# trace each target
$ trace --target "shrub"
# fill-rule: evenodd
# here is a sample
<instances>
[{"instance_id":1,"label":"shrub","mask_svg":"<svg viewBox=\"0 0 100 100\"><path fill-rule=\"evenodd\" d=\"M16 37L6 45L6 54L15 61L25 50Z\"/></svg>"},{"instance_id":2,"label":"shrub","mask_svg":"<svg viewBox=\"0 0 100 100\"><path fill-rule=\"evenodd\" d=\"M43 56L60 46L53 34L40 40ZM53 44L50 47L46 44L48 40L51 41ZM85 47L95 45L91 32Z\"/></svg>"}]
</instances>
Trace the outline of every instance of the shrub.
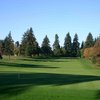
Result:
<instances>
[{"instance_id":1,"label":"shrub","mask_svg":"<svg viewBox=\"0 0 100 100\"><path fill-rule=\"evenodd\" d=\"M92 63L94 63L95 65L96 61L96 57L94 56L93 55L91 59Z\"/></svg>"}]
</instances>

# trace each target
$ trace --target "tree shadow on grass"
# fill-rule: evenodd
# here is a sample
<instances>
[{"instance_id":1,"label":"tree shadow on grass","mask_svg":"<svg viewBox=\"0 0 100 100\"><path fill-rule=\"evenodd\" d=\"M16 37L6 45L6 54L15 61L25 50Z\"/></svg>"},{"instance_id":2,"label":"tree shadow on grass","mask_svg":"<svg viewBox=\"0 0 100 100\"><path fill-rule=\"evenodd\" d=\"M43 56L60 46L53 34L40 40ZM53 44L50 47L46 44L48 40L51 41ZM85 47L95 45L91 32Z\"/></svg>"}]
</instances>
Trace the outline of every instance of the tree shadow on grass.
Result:
<instances>
[{"instance_id":1,"label":"tree shadow on grass","mask_svg":"<svg viewBox=\"0 0 100 100\"><path fill-rule=\"evenodd\" d=\"M12 73L1 73L0 76L0 85L5 85L7 84L12 85L16 84L14 85L18 84L17 85L21 84L19 85L25 84L40 85L64 85L73 84L85 82L100 80L100 77L99 76L83 75L79 75L65 74L61 74L45 73L28 73L24 74L14 73L10 74Z\"/></svg>"},{"instance_id":2,"label":"tree shadow on grass","mask_svg":"<svg viewBox=\"0 0 100 100\"><path fill-rule=\"evenodd\" d=\"M34 86L47 85L57 86L66 85L75 84L79 83L88 82L100 80L100 77L99 76L85 75L81 75L65 74L61 74L45 73L26 73L22 74L14 73L0 73L0 95L7 95L5 94L12 96L10 95L14 95L19 94L26 90L28 90L30 86Z\"/></svg>"},{"instance_id":3,"label":"tree shadow on grass","mask_svg":"<svg viewBox=\"0 0 100 100\"><path fill-rule=\"evenodd\" d=\"M66 58L57 57L54 57L50 58L24 58L23 60L23 58L19 60L26 61L30 61L43 62L69 62L68 58L64 59ZM66 61L66 59L67 59L67 60Z\"/></svg>"},{"instance_id":4,"label":"tree shadow on grass","mask_svg":"<svg viewBox=\"0 0 100 100\"><path fill-rule=\"evenodd\" d=\"M33 61L40 62L69 62L69 60L63 59L33 59Z\"/></svg>"},{"instance_id":5,"label":"tree shadow on grass","mask_svg":"<svg viewBox=\"0 0 100 100\"><path fill-rule=\"evenodd\" d=\"M95 65L99 68L100 68L100 64Z\"/></svg>"},{"instance_id":6,"label":"tree shadow on grass","mask_svg":"<svg viewBox=\"0 0 100 100\"><path fill-rule=\"evenodd\" d=\"M100 100L100 90L98 90L96 94L96 99L99 100Z\"/></svg>"},{"instance_id":7,"label":"tree shadow on grass","mask_svg":"<svg viewBox=\"0 0 100 100\"><path fill-rule=\"evenodd\" d=\"M39 65L31 64L23 64L19 63L21 64L9 62L0 62L0 66L6 66L13 67L17 67L30 68L49 68L51 69L56 68L60 68L58 67L51 67L43 65Z\"/></svg>"},{"instance_id":8,"label":"tree shadow on grass","mask_svg":"<svg viewBox=\"0 0 100 100\"><path fill-rule=\"evenodd\" d=\"M5 94L9 93L10 94L11 93L13 95L17 95L17 93L19 93L20 91L20 93L24 91L29 88L29 85L11 85L13 86L8 86L1 88L0 89L0 94Z\"/></svg>"},{"instance_id":9,"label":"tree shadow on grass","mask_svg":"<svg viewBox=\"0 0 100 100\"><path fill-rule=\"evenodd\" d=\"M2 88L0 88L0 98L1 100L8 100L9 99L9 100L13 100L13 99L15 100L14 98L17 98L15 96L20 95L20 94L23 94L23 92L27 91L31 87L31 85L11 85L9 86L7 85L7 86L3 86ZM14 95L14 98L13 98ZM9 98L10 98L10 99Z\"/></svg>"}]
</instances>

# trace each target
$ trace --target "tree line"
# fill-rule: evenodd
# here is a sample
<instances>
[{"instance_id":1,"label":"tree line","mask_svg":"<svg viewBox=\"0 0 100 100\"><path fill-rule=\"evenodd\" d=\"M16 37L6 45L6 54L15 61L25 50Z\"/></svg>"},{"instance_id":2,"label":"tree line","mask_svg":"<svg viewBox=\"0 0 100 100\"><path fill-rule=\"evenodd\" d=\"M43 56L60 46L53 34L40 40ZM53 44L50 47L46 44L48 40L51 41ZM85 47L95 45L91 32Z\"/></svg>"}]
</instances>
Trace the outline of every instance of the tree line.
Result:
<instances>
[{"instance_id":1,"label":"tree line","mask_svg":"<svg viewBox=\"0 0 100 100\"><path fill-rule=\"evenodd\" d=\"M60 56L65 57L81 57L82 55L82 51L83 53L82 49L87 48L94 46L97 40L97 38L94 39L91 33L88 34L86 41L81 43L81 44L80 46L78 35L77 33L75 34L73 40L72 39L69 32L66 35L64 40L64 44L61 48L59 41L59 37L58 34L55 34L55 39L53 45L54 46L50 46L50 41L47 35L44 38L42 42L42 44L43 45L39 46L39 43L38 43L33 31L32 27L30 28L24 33L20 44L19 41L15 42L14 41L11 35L11 32L9 32L8 36L6 36L4 40L0 40L0 53L1 51L4 55L8 55L10 57L12 55L21 56L19 55L23 56L27 56L31 57L38 56L49 56L62 57Z\"/></svg>"}]
</instances>

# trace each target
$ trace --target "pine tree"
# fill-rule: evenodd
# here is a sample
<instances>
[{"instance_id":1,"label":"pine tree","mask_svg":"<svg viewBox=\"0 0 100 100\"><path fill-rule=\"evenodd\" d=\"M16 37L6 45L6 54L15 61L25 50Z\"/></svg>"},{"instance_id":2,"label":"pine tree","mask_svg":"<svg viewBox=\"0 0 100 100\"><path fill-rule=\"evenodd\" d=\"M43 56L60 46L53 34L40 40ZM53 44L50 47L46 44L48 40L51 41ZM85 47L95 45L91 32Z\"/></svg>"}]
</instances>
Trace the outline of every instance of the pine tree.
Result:
<instances>
[{"instance_id":1,"label":"pine tree","mask_svg":"<svg viewBox=\"0 0 100 100\"><path fill-rule=\"evenodd\" d=\"M80 56L79 44L78 39L78 35L76 33L73 40L72 49L72 55L73 57L77 57Z\"/></svg>"},{"instance_id":2,"label":"pine tree","mask_svg":"<svg viewBox=\"0 0 100 100\"><path fill-rule=\"evenodd\" d=\"M13 55L14 55L14 42L11 35L11 32L9 32L8 36L5 38L4 43L5 54L8 55L9 55L9 59L10 59L10 56Z\"/></svg>"},{"instance_id":3,"label":"pine tree","mask_svg":"<svg viewBox=\"0 0 100 100\"><path fill-rule=\"evenodd\" d=\"M86 39L85 46L85 48L88 48L93 46L94 44L94 42L93 37L91 33L89 33Z\"/></svg>"},{"instance_id":4,"label":"pine tree","mask_svg":"<svg viewBox=\"0 0 100 100\"><path fill-rule=\"evenodd\" d=\"M17 42L15 42L14 49L14 53L17 57L19 55L20 51L20 45L18 40Z\"/></svg>"},{"instance_id":5,"label":"pine tree","mask_svg":"<svg viewBox=\"0 0 100 100\"><path fill-rule=\"evenodd\" d=\"M34 51L35 43L36 40L33 34L33 31L31 27L30 30L27 31L28 35L27 36L27 43L26 47L25 51L26 49L26 54L27 56L31 56L32 58L32 55L35 50Z\"/></svg>"},{"instance_id":6,"label":"pine tree","mask_svg":"<svg viewBox=\"0 0 100 100\"><path fill-rule=\"evenodd\" d=\"M47 55L45 56L51 55L52 51L50 46L50 42L48 36L47 38L47 34L43 40L41 50L42 50L42 54Z\"/></svg>"},{"instance_id":7,"label":"pine tree","mask_svg":"<svg viewBox=\"0 0 100 100\"><path fill-rule=\"evenodd\" d=\"M19 47L20 46L19 41L16 41L15 44L16 47Z\"/></svg>"},{"instance_id":8,"label":"pine tree","mask_svg":"<svg viewBox=\"0 0 100 100\"><path fill-rule=\"evenodd\" d=\"M56 33L55 38L55 40L53 46L53 50L54 56L60 56L61 55L61 51L59 41L59 37Z\"/></svg>"},{"instance_id":9,"label":"pine tree","mask_svg":"<svg viewBox=\"0 0 100 100\"><path fill-rule=\"evenodd\" d=\"M81 49L85 48L84 47L84 41L82 41L81 46L80 50Z\"/></svg>"},{"instance_id":10,"label":"pine tree","mask_svg":"<svg viewBox=\"0 0 100 100\"><path fill-rule=\"evenodd\" d=\"M70 33L68 32L66 35L64 43L64 48L66 53L64 54L67 56L71 56L71 46L72 46Z\"/></svg>"},{"instance_id":11,"label":"pine tree","mask_svg":"<svg viewBox=\"0 0 100 100\"><path fill-rule=\"evenodd\" d=\"M26 32L25 32L22 38L22 40L20 46L20 55L26 56L25 55L27 43L28 38L27 40L28 33Z\"/></svg>"},{"instance_id":12,"label":"pine tree","mask_svg":"<svg viewBox=\"0 0 100 100\"><path fill-rule=\"evenodd\" d=\"M4 50L4 40L0 40L0 52L3 52Z\"/></svg>"},{"instance_id":13,"label":"pine tree","mask_svg":"<svg viewBox=\"0 0 100 100\"><path fill-rule=\"evenodd\" d=\"M35 55L39 53L39 46L34 35L33 30L32 28L31 28L26 31L28 32L25 32L23 36L22 41L20 48L20 51L22 55L24 55L32 57L32 55Z\"/></svg>"},{"instance_id":14,"label":"pine tree","mask_svg":"<svg viewBox=\"0 0 100 100\"><path fill-rule=\"evenodd\" d=\"M94 41L94 46L97 40L97 38L95 38Z\"/></svg>"}]
</instances>

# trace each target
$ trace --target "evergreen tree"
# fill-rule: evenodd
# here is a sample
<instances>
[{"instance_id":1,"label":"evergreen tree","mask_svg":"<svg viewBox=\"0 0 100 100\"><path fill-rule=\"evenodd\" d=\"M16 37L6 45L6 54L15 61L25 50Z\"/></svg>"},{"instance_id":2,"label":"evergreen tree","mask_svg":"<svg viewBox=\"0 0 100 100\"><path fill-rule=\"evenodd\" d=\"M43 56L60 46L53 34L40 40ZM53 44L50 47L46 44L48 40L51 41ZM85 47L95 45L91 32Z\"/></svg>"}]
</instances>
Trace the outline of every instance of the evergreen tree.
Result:
<instances>
[{"instance_id":1,"label":"evergreen tree","mask_svg":"<svg viewBox=\"0 0 100 100\"><path fill-rule=\"evenodd\" d=\"M8 36L5 38L4 43L5 54L8 55L9 55L9 60L10 58L10 56L14 54L14 42L11 35L11 32L9 32Z\"/></svg>"},{"instance_id":2,"label":"evergreen tree","mask_svg":"<svg viewBox=\"0 0 100 100\"><path fill-rule=\"evenodd\" d=\"M78 35L76 33L73 40L72 49L72 55L73 57L77 57L80 56L79 44L78 39Z\"/></svg>"},{"instance_id":3,"label":"evergreen tree","mask_svg":"<svg viewBox=\"0 0 100 100\"><path fill-rule=\"evenodd\" d=\"M20 52L20 45L18 40L17 42L15 42L14 50L14 54L18 56Z\"/></svg>"},{"instance_id":4,"label":"evergreen tree","mask_svg":"<svg viewBox=\"0 0 100 100\"><path fill-rule=\"evenodd\" d=\"M94 46L97 40L97 38L95 38L94 41Z\"/></svg>"},{"instance_id":5,"label":"evergreen tree","mask_svg":"<svg viewBox=\"0 0 100 100\"><path fill-rule=\"evenodd\" d=\"M88 48L93 46L94 44L94 42L93 37L91 33L89 33L86 39L85 46L85 48Z\"/></svg>"},{"instance_id":6,"label":"evergreen tree","mask_svg":"<svg viewBox=\"0 0 100 100\"><path fill-rule=\"evenodd\" d=\"M27 31L28 35L27 36L27 42L26 47L25 51L26 49L26 54L27 56L31 56L32 57L33 52L35 52L34 48L35 50L34 46L35 48L35 42L36 40L33 34L33 31L31 27L30 30Z\"/></svg>"},{"instance_id":7,"label":"evergreen tree","mask_svg":"<svg viewBox=\"0 0 100 100\"><path fill-rule=\"evenodd\" d=\"M33 29L31 27L28 31L27 29L27 33L26 31L24 35L23 34L22 42L20 47L20 51L22 55L24 55L32 57L32 55L34 55L39 53L39 47L35 37L33 33Z\"/></svg>"},{"instance_id":8,"label":"evergreen tree","mask_svg":"<svg viewBox=\"0 0 100 100\"><path fill-rule=\"evenodd\" d=\"M66 54L65 52L66 56L71 56L71 46L72 46L70 33L68 32L66 35L64 43L64 47Z\"/></svg>"},{"instance_id":9,"label":"evergreen tree","mask_svg":"<svg viewBox=\"0 0 100 100\"><path fill-rule=\"evenodd\" d=\"M82 41L81 46L80 50L81 49L85 48L84 47L84 41Z\"/></svg>"},{"instance_id":10,"label":"evergreen tree","mask_svg":"<svg viewBox=\"0 0 100 100\"><path fill-rule=\"evenodd\" d=\"M3 59L2 54L3 56L4 46L4 40L0 40L0 59Z\"/></svg>"},{"instance_id":11,"label":"evergreen tree","mask_svg":"<svg viewBox=\"0 0 100 100\"><path fill-rule=\"evenodd\" d=\"M22 40L20 46L20 55L24 55L25 56L26 49L27 43L28 38L27 40L28 33L26 32L25 32L22 38Z\"/></svg>"},{"instance_id":12,"label":"evergreen tree","mask_svg":"<svg viewBox=\"0 0 100 100\"><path fill-rule=\"evenodd\" d=\"M4 48L4 40L0 40L0 52L2 52L3 54Z\"/></svg>"},{"instance_id":13,"label":"evergreen tree","mask_svg":"<svg viewBox=\"0 0 100 100\"><path fill-rule=\"evenodd\" d=\"M39 46L34 35L33 30L34 29L30 28L28 36L27 48L26 49L28 50L26 50L29 56L32 56L32 53L34 55L39 54Z\"/></svg>"},{"instance_id":14,"label":"evergreen tree","mask_svg":"<svg viewBox=\"0 0 100 100\"><path fill-rule=\"evenodd\" d=\"M47 55L45 56L50 55L51 55L52 51L50 46L50 42L48 36L47 38L47 34L43 40L41 50L42 50L42 54Z\"/></svg>"},{"instance_id":15,"label":"evergreen tree","mask_svg":"<svg viewBox=\"0 0 100 100\"><path fill-rule=\"evenodd\" d=\"M59 37L56 33L55 38L55 40L53 46L53 50L54 56L60 56L61 55L61 51L59 41Z\"/></svg>"},{"instance_id":16,"label":"evergreen tree","mask_svg":"<svg viewBox=\"0 0 100 100\"><path fill-rule=\"evenodd\" d=\"M16 47L19 47L20 46L19 41L16 41L15 44Z\"/></svg>"},{"instance_id":17,"label":"evergreen tree","mask_svg":"<svg viewBox=\"0 0 100 100\"><path fill-rule=\"evenodd\" d=\"M38 55L38 57L41 51L40 47L37 41L35 43L35 52L33 52L34 55Z\"/></svg>"}]
</instances>

